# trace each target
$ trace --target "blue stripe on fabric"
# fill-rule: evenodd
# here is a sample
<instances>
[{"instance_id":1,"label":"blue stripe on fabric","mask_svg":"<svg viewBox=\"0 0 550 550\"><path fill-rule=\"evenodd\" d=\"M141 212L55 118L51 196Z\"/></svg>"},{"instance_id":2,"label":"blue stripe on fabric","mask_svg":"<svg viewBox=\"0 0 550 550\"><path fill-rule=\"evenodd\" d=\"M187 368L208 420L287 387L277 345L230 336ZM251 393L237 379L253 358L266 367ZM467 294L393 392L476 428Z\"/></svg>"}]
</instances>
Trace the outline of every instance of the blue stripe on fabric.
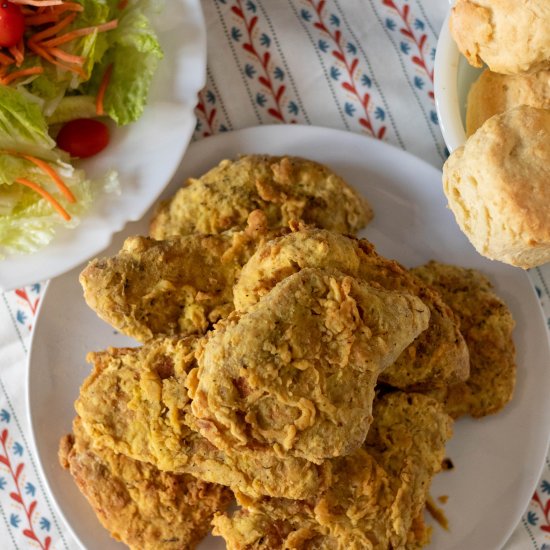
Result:
<instances>
[{"instance_id":1,"label":"blue stripe on fabric","mask_svg":"<svg viewBox=\"0 0 550 550\"><path fill-rule=\"evenodd\" d=\"M419 10L424 18L433 34L433 36L437 39L439 35L439 32L435 30L435 29L428 16L421 1L422 0L416 0Z\"/></svg>"},{"instance_id":2,"label":"blue stripe on fabric","mask_svg":"<svg viewBox=\"0 0 550 550\"><path fill-rule=\"evenodd\" d=\"M316 43L306 24L303 21L297 9L292 0L288 0L288 3L293 11L300 24L308 36L314 51L318 59L320 64L330 91L345 128L350 132L350 127L345 116L337 96L332 85L332 80L328 73L322 58L317 50Z\"/></svg>"},{"instance_id":3,"label":"blue stripe on fabric","mask_svg":"<svg viewBox=\"0 0 550 550\"><path fill-rule=\"evenodd\" d=\"M376 17L385 34L386 34L398 56L399 62L406 77L406 81L417 101L434 143L435 149L443 161L447 160L445 154L438 139L434 133L432 125L423 107L422 102L410 80L399 49L397 45L394 41L392 35L389 33L375 8L373 0L368 0Z\"/></svg>"},{"instance_id":4,"label":"blue stripe on fabric","mask_svg":"<svg viewBox=\"0 0 550 550\"><path fill-rule=\"evenodd\" d=\"M218 99L220 107L223 113L227 129L229 130L233 130L233 125L226 109L225 104L220 94L219 89L216 83L210 68L208 66L207 71L207 76L210 83Z\"/></svg>"},{"instance_id":5,"label":"blue stripe on fabric","mask_svg":"<svg viewBox=\"0 0 550 550\"><path fill-rule=\"evenodd\" d=\"M311 122L304 105L300 96L292 74L290 70L283 52L272 22L261 2L258 4L267 22L281 60L289 79L291 85L302 113L307 124L311 125Z\"/></svg>"},{"instance_id":6,"label":"blue stripe on fabric","mask_svg":"<svg viewBox=\"0 0 550 550\"><path fill-rule=\"evenodd\" d=\"M535 538L532 533L528 523L525 518L526 517L522 517L521 522L528 535L532 542L535 549L536 550L540 550Z\"/></svg>"},{"instance_id":7,"label":"blue stripe on fabric","mask_svg":"<svg viewBox=\"0 0 550 550\"><path fill-rule=\"evenodd\" d=\"M251 103L252 107L257 118L258 123L261 124L262 122L262 118L257 108L254 100L253 95L250 89L247 81L244 77L244 73L242 68L239 62L239 59L234 47L234 44L231 38L226 25L224 16L219 6L218 2L214 2L219 19L221 23L233 57L235 62L241 73L243 77L242 81L244 84Z\"/></svg>"},{"instance_id":8,"label":"blue stripe on fabric","mask_svg":"<svg viewBox=\"0 0 550 550\"><path fill-rule=\"evenodd\" d=\"M407 149L396 126L395 121L390 109L389 105L374 73L368 56L362 46L362 42L358 40L349 23L345 15L345 11L339 5L338 0L333 0L340 13L340 15L345 24L348 31L358 45L358 49L361 51L372 78L375 87L379 95L384 106L397 140L402 149L407 150Z\"/></svg>"},{"instance_id":9,"label":"blue stripe on fabric","mask_svg":"<svg viewBox=\"0 0 550 550\"><path fill-rule=\"evenodd\" d=\"M18 336L21 345L26 355L28 352L27 348L23 337L19 329L19 326L10 306L9 302L6 296L3 292L2 297L7 310L11 318L14 327Z\"/></svg>"},{"instance_id":10,"label":"blue stripe on fabric","mask_svg":"<svg viewBox=\"0 0 550 550\"><path fill-rule=\"evenodd\" d=\"M0 514L2 517L6 525L7 529L6 529L10 536L11 542L12 540L13 548L16 550L20 549L19 548L16 543L15 539L13 535L12 529L5 514L4 510L0 502Z\"/></svg>"},{"instance_id":11,"label":"blue stripe on fabric","mask_svg":"<svg viewBox=\"0 0 550 550\"><path fill-rule=\"evenodd\" d=\"M24 444L27 450L27 454L38 484L42 492L43 497L50 515L65 549L70 550L58 523L47 494L43 485L41 476L38 471L29 445L26 439L8 394L1 378L0 379L0 388L3 393L9 408L10 408L20 437Z\"/></svg>"}]
</instances>

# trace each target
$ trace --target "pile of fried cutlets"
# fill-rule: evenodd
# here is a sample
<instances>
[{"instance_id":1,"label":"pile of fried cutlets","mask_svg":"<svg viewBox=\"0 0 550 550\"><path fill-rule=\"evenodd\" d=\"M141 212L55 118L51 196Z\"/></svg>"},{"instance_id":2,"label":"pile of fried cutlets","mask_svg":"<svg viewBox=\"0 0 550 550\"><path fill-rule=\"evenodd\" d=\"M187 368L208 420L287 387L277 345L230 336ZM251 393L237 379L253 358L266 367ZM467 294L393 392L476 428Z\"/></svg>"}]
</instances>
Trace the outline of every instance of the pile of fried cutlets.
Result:
<instances>
[{"instance_id":1,"label":"pile of fried cutlets","mask_svg":"<svg viewBox=\"0 0 550 550\"><path fill-rule=\"evenodd\" d=\"M232 550L291 549L418 549L429 543L430 529L423 521L431 479L441 469L454 419L466 415L477 418L500 411L512 397L516 374L512 316L485 276L475 270L433 262L410 270L378 254L371 242L354 236L371 221L373 209L343 179L321 164L301 158L251 155L224 161L199 178L189 180L172 199L158 205L150 226L150 236L129 237L117 256L92 260L80 276L86 302L106 323L143 344L134 348L112 348L87 355L93 368L77 396L73 433L62 438L59 457L109 533L134 549L192 550L212 529Z\"/></svg>"}]
</instances>

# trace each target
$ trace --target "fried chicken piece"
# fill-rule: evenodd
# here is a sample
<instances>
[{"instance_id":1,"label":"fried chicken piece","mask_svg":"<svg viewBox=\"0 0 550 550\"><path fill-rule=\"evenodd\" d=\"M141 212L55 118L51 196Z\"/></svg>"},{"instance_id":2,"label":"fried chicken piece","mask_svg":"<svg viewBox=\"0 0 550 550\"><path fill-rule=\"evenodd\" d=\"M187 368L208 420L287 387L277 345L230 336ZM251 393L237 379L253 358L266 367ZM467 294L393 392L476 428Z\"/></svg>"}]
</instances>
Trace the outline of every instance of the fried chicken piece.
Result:
<instances>
[{"instance_id":1,"label":"fried chicken piece","mask_svg":"<svg viewBox=\"0 0 550 550\"><path fill-rule=\"evenodd\" d=\"M277 157L265 155L247 155L235 160L225 160L198 179L191 179L176 194L172 199L159 205L151 222L150 235L158 240L173 235L186 235L194 233L217 234L232 228L240 228L245 225L249 213L257 209L262 210L266 215L269 227L286 227L289 221L294 219L343 233L354 233L366 226L373 216L371 208L363 198L341 178L319 163L296 157Z\"/></svg>"},{"instance_id":2,"label":"fried chicken piece","mask_svg":"<svg viewBox=\"0 0 550 550\"><path fill-rule=\"evenodd\" d=\"M421 300L411 295L373 287L334 270L304 269L283 280L245 313L235 312L207 336L198 360L198 368L191 371L187 383L192 401L191 407L201 434L221 450L256 448L272 449L281 456L288 454L320 464L326 459L351 453L363 443L370 425L374 388L380 373L428 326L429 312Z\"/></svg>"},{"instance_id":3,"label":"fried chicken piece","mask_svg":"<svg viewBox=\"0 0 550 550\"><path fill-rule=\"evenodd\" d=\"M365 445L351 455L332 460L334 465L332 483L324 492L306 501L264 498L256 501L238 496L242 508L231 517L227 515L217 515L214 520L214 534L224 536L229 550L274 550L292 548L296 550L354 550L365 549L378 550L419 548L429 540L429 533L421 517L432 477L440 470L445 444L451 434L451 420L444 412L441 404L424 395L395 392L376 399L374 407L374 421Z\"/></svg>"},{"instance_id":4,"label":"fried chicken piece","mask_svg":"<svg viewBox=\"0 0 550 550\"><path fill-rule=\"evenodd\" d=\"M515 323L507 306L495 293L489 280L477 270L442 264L433 261L412 270L414 274L436 289L460 319L462 333L469 349L470 357L470 377L466 382L446 385L428 393L444 402L447 412L455 418L467 414L477 418L500 411L513 398L516 376L515 349L512 337L512 333Z\"/></svg>"},{"instance_id":5,"label":"fried chicken piece","mask_svg":"<svg viewBox=\"0 0 550 550\"><path fill-rule=\"evenodd\" d=\"M157 339L139 348L110 349L106 351L88 354L88 359L93 365L93 371L84 382L75 406L84 428L95 444L138 460L150 463L162 471L191 474L206 481L229 486L241 492L256 496L264 494L292 498L305 498L317 493L329 480L327 466L319 466L303 459L276 456L273 452L259 449L247 449L231 452L222 452L188 426L193 426L193 418L189 413L190 402L185 384L188 371L196 365L195 359L196 337Z\"/></svg>"},{"instance_id":6,"label":"fried chicken piece","mask_svg":"<svg viewBox=\"0 0 550 550\"><path fill-rule=\"evenodd\" d=\"M265 216L260 212L253 212L249 217L249 224L244 231L231 231L217 235L191 235L159 241L140 236L127 238L122 249L115 257L92 260L79 276L86 302L100 317L121 332L144 343L155 336L202 334L218 320L226 316L233 310L232 287L241 268L261 241L281 233L267 230Z\"/></svg>"},{"instance_id":7,"label":"fried chicken piece","mask_svg":"<svg viewBox=\"0 0 550 550\"><path fill-rule=\"evenodd\" d=\"M199 480L190 475L161 472L149 464L137 461L107 449L95 448L77 416L73 425L74 435L67 435L61 440L59 454L61 464L69 470L80 490L89 502L101 523L115 539L123 542L134 550L178 550L194 548L208 533L214 513L225 510L232 499L232 493L227 488Z\"/></svg>"},{"instance_id":8,"label":"fried chicken piece","mask_svg":"<svg viewBox=\"0 0 550 550\"><path fill-rule=\"evenodd\" d=\"M292 274L309 267L337 270L370 283L376 283L386 289L408 292L417 296L429 307L431 316L428 329L420 335L380 377L380 381L398 388L416 389L432 386L437 383L464 381L469 375L468 350L459 329L459 320L436 292L396 262L377 255L373 245L364 239L360 240L320 229L306 228L299 229L294 225L294 232L267 242L261 245L243 268L234 289L234 301L237 310L246 311L280 281Z\"/></svg>"}]
</instances>

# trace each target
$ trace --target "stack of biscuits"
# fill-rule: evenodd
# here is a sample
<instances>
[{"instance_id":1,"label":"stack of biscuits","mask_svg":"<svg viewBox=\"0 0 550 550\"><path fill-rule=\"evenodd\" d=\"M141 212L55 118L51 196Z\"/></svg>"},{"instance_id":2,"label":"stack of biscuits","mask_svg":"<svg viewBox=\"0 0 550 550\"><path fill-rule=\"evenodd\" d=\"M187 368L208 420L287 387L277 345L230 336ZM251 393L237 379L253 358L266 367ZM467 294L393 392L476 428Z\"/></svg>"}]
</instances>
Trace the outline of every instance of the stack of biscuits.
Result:
<instances>
[{"instance_id":1,"label":"stack of biscuits","mask_svg":"<svg viewBox=\"0 0 550 550\"><path fill-rule=\"evenodd\" d=\"M111 535L136 550L181 550L195 548L211 527L230 550L277 550L418 549L429 543L430 531L423 520L431 479L441 470L454 419L467 415L477 418L500 411L512 399L516 374L512 315L484 275L473 270L434 262L409 270L377 253L371 242L354 236L374 215L368 203L328 167L300 158L254 155L226 161L181 188L173 198L157 207L148 236L130 237L116 256L91 261L79 277L87 304L117 330L140 341L140 347L102 350L87 355L93 368L77 396L73 433L62 438L59 457ZM228 509L233 497L239 508Z\"/></svg>"},{"instance_id":2,"label":"stack of biscuits","mask_svg":"<svg viewBox=\"0 0 550 550\"><path fill-rule=\"evenodd\" d=\"M451 33L460 51L474 67L487 67L469 91L466 121L467 143L454 151L445 164L443 180L445 193L459 226L479 252L486 257L524 268L534 267L550 261L550 2L546 0L457 0L450 17Z\"/></svg>"}]
</instances>

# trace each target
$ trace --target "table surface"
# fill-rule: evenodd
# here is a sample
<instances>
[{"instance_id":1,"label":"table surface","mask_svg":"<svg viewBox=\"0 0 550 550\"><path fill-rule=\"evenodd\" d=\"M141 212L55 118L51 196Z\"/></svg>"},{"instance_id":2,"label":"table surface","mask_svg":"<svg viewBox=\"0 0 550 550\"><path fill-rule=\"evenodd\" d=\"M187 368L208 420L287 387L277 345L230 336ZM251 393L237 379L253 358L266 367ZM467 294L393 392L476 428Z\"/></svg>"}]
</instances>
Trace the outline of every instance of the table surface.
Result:
<instances>
[{"instance_id":1,"label":"table surface","mask_svg":"<svg viewBox=\"0 0 550 550\"><path fill-rule=\"evenodd\" d=\"M198 121L193 139L198 140L213 134L261 124L298 123L337 128L373 136L400 147L440 168L447 155L438 123L433 94L433 68L436 41L449 3L443 0L202 0L208 34L207 85L200 94L196 112ZM37 459L31 446L29 422L25 410L25 364L37 308L46 283L38 282L31 286L0 294L0 549L79 549L56 511L37 469ZM543 473L529 506L505 548L509 550L550 550L550 461L547 457ZM550 268L550 264L528 271L550 327Z\"/></svg>"}]
</instances>

